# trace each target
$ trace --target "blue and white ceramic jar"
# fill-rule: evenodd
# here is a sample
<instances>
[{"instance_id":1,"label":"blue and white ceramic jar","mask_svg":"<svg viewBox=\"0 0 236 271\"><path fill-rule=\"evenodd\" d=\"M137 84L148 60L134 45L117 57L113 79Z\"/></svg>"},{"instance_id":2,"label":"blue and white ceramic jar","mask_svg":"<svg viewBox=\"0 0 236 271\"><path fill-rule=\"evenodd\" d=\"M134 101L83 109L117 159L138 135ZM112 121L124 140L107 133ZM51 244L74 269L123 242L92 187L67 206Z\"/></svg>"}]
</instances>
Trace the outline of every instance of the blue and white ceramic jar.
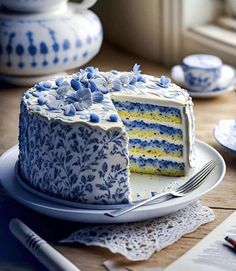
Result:
<instances>
[{"instance_id":1,"label":"blue and white ceramic jar","mask_svg":"<svg viewBox=\"0 0 236 271\"><path fill-rule=\"evenodd\" d=\"M202 54L198 54L194 55L190 55L184 58L182 64L186 86L191 90L198 91L208 91L214 88L221 74L222 62L218 57L212 55Z\"/></svg>"},{"instance_id":2,"label":"blue and white ceramic jar","mask_svg":"<svg viewBox=\"0 0 236 271\"><path fill-rule=\"evenodd\" d=\"M29 12L31 13L48 12L52 10L55 10L55 8L60 8L64 6L65 8L67 0L2 0L1 2L4 7L10 10L12 10L16 12L28 13Z\"/></svg>"},{"instance_id":3,"label":"blue and white ceramic jar","mask_svg":"<svg viewBox=\"0 0 236 271\"><path fill-rule=\"evenodd\" d=\"M19 14L8 12L2 8L0 11L0 71L1 76L30 77L38 77L52 74L78 67L86 63L94 57L99 51L102 43L103 35L103 31L101 23L98 17L91 11L86 9L85 5L71 3L61 8L51 12L35 14ZM88 0L83 2L92 4L96 0Z\"/></svg>"}]
</instances>

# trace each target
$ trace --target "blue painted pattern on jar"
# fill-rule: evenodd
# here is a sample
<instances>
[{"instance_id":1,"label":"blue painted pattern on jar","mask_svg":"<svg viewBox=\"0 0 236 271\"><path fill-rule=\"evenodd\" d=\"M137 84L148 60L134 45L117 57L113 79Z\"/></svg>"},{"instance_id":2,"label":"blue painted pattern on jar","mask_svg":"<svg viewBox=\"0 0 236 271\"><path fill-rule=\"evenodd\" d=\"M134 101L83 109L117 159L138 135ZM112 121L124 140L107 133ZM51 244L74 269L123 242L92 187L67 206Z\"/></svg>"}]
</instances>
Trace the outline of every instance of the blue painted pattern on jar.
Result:
<instances>
[{"instance_id":1,"label":"blue painted pattern on jar","mask_svg":"<svg viewBox=\"0 0 236 271\"><path fill-rule=\"evenodd\" d=\"M0 70L1 74L20 75L42 75L54 73L81 66L87 62L97 54L100 49L103 37L103 33L102 26L99 19L92 11L86 10L82 13L77 10L77 4L70 4L68 10L53 16L41 14L43 15L6 16L0 13Z\"/></svg>"}]
</instances>

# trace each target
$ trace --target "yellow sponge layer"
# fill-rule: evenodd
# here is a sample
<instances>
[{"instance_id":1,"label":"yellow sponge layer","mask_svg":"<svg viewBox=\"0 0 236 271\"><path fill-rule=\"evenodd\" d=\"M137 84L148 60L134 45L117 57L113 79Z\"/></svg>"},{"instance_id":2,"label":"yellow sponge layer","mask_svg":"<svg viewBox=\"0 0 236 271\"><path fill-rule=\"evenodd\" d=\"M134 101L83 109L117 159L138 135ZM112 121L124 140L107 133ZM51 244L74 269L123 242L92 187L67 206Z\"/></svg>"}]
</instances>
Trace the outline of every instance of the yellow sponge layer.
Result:
<instances>
[{"instance_id":1,"label":"yellow sponge layer","mask_svg":"<svg viewBox=\"0 0 236 271\"><path fill-rule=\"evenodd\" d=\"M160 169L151 166L141 167L140 167L136 164L131 163L130 166L130 168L131 172L138 173L151 174L160 175L169 176L173 176L178 177L186 175L184 170L176 169L166 169L168 168Z\"/></svg>"},{"instance_id":2,"label":"yellow sponge layer","mask_svg":"<svg viewBox=\"0 0 236 271\"><path fill-rule=\"evenodd\" d=\"M172 152L167 154L163 149L157 148L129 148L129 153L133 155L138 156L144 155L147 157L145 158L152 157L161 157L165 156L166 157L170 157L177 158L182 157L181 153L179 152Z\"/></svg>"},{"instance_id":3,"label":"yellow sponge layer","mask_svg":"<svg viewBox=\"0 0 236 271\"><path fill-rule=\"evenodd\" d=\"M173 116L167 117L169 116L161 116L161 115L157 113L158 114L152 113L146 113L142 112L142 113L135 112L119 111L118 109L118 113L120 117L125 119L130 118L132 118L142 120L146 120L162 122L168 122L177 124L181 124L182 122L181 118L180 118Z\"/></svg>"},{"instance_id":4,"label":"yellow sponge layer","mask_svg":"<svg viewBox=\"0 0 236 271\"><path fill-rule=\"evenodd\" d=\"M158 138L168 140L174 142L176 142L182 140L181 136L179 135L175 135L171 136L166 134L162 134L158 131L153 130L149 129L143 130L138 129L135 129L131 130L127 130L128 134L130 138L138 138L136 137L143 138L154 139Z\"/></svg>"}]
</instances>

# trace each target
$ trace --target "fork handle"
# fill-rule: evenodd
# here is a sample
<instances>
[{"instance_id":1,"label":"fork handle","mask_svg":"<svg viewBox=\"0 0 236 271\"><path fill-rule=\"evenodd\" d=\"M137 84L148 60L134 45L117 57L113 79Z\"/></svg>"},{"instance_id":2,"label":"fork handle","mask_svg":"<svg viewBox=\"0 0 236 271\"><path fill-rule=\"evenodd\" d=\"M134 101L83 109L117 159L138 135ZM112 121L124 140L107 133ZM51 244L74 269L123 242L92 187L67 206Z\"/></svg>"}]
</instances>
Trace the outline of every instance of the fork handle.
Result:
<instances>
[{"instance_id":1,"label":"fork handle","mask_svg":"<svg viewBox=\"0 0 236 271\"><path fill-rule=\"evenodd\" d=\"M104 213L106 215L112 217L117 217L129 212L137 208L142 206L155 200L158 203L160 203L168 200L174 197L174 195L170 192L166 192L164 193L158 194L152 197L137 203L135 203L126 207L121 208L113 211Z\"/></svg>"}]
</instances>

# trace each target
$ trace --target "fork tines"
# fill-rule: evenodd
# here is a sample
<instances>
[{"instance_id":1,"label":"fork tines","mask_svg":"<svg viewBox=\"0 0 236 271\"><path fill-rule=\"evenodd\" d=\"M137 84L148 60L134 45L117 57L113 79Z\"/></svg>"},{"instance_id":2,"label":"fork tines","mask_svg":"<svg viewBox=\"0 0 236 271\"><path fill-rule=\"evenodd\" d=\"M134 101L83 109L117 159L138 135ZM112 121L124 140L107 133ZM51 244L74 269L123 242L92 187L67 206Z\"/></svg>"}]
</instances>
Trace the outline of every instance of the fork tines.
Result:
<instances>
[{"instance_id":1,"label":"fork tines","mask_svg":"<svg viewBox=\"0 0 236 271\"><path fill-rule=\"evenodd\" d=\"M207 176L214 168L216 165L217 164L215 160L211 160L195 175L188 181L177 189L177 192L182 193L187 193L197 188L203 181Z\"/></svg>"}]
</instances>

